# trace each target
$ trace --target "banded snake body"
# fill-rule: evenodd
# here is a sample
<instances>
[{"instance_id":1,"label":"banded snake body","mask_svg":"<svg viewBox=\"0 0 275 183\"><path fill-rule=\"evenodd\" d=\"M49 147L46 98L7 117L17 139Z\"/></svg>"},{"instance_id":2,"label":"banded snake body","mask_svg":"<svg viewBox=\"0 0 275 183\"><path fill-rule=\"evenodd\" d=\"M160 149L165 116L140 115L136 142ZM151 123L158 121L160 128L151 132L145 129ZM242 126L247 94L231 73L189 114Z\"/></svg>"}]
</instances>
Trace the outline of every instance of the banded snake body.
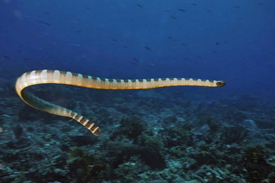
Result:
<instances>
[{"instance_id":1,"label":"banded snake body","mask_svg":"<svg viewBox=\"0 0 275 183\"><path fill-rule=\"evenodd\" d=\"M69 117L75 120L81 124L92 133L97 136L101 131L97 125L76 112L73 111L46 101L40 98L23 89L33 85L44 84L56 84L69 85L96 89L115 90L122 90L145 89L150 89L163 87L180 86L190 86L213 87L220 87L225 85L225 81L207 80L196 79L188 78L168 78L146 79L112 79L102 78L87 76L70 72L55 70L36 70L25 73L18 78L15 85L16 91L20 98L27 104L36 109L56 115L60 116Z\"/></svg>"}]
</instances>

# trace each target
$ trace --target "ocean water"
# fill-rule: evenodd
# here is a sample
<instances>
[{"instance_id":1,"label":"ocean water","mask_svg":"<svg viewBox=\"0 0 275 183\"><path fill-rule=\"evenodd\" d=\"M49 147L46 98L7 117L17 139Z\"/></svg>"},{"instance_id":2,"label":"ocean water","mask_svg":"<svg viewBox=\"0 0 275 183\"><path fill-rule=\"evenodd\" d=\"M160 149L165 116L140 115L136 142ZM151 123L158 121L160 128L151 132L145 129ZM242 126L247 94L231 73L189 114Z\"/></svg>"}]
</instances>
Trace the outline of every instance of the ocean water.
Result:
<instances>
[{"instance_id":1,"label":"ocean water","mask_svg":"<svg viewBox=\"0 0 275 183\"><path fill-rule=\"evenodd\" d=\"M0 179L0 183L57 183L61 182L84 183L125 183L123 182L158 183L252 182L258 183L275 182L275 71L275 1L267 0L220 1L216 0L153 0L149 1L141 0L80 0L76 1L68 0L0 0ZM189 78L184 85L202 80L219 81L226 81L225 85L221 87L189 86L170 86L153 89L144 89L156 86L157 81L139 80L143 87L132 90L125 90L138 80L151 78L171 78L158 81L171 85L180 79L173 78ZM86 75L92 76L91 88L67 86L64 81L79 85ZM30 72L26 75L28 79L18 79L22 74L33 71L36 84L23 90L22 86L32 84ZM57 71L52 82L50 76L55 70L64 71L67 81L62 80ZM74 82L66 77L71 73L76 73ZM27 92L35 95L44 100L29 98ZM66 117L59 117L65 110L69 113ZM114 80L101 80L93 77L116 79ZM15 89L16 81L21 82L18 86L20 90ZM96 136L92 133L100 129L100 134ZM117 84L125 86L118 90ZM44 81L52 84L40 84Z\"/></svg>"}]
</instances>

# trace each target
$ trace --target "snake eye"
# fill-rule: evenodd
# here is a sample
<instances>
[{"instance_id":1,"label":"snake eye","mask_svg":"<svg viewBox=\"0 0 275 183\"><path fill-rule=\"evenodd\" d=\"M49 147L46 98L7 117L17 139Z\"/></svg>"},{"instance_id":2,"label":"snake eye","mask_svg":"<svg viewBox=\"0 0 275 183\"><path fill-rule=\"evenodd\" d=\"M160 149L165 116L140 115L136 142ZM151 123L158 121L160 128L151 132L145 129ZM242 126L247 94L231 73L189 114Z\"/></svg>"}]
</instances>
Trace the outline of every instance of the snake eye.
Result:
<instances>
[{"instance_id":1,"label":"snake eye","mask_svg":"<svg viewBox=\"0 0 275 183\"><path fill-rule=\"evenodd\" d=\"M225 81L219 81L215 84L218 86L224 86L226 84Z\"/></svg>"}]
</instances>

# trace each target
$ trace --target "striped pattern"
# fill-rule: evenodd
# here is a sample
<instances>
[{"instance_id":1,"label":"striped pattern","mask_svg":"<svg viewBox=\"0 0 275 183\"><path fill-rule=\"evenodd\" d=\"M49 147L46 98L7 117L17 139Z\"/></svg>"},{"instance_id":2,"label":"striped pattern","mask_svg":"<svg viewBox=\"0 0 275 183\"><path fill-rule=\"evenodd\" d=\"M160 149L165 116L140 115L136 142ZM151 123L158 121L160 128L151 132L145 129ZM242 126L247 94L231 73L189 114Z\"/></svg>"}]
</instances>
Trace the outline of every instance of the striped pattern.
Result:
<instances>
[{"instance_id":1,"label":"striped pattern","mask_svg":"<svg viewBox=\"0 0 275 183\"><path fill-rule=\"evenodd\" d=\"M100 132L100 130L98 126L79 114L63 107L48 102L35 96L23 89L29 86L40 84L57 84L70 85L82 87L98 89L115 90L145 89L150 89L155 88L177 86L191 86L214 87L218 87L226 85L224 81L209 80L205 80L188 78L169 78L147 79L113 79L101 78L89 76L84 76L84 75L56 70L35 70L33 71L24 73L23 75L18 78L15 85L16 91L19 96L24 102L33 107L39 110L43 111L60 116L70 117L80 123L92 133L97 136Z\"/></svg>"}]
</instances>

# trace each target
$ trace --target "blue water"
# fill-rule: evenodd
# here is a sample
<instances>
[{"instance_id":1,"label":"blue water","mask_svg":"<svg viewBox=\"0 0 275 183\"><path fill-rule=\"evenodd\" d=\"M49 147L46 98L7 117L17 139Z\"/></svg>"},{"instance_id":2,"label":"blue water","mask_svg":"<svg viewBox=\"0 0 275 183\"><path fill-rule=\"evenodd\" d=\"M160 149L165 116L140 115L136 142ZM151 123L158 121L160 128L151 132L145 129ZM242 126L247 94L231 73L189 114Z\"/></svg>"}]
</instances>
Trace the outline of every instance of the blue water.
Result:
<instances>
[{"instance_id":1,"label":"blue water","mask_svg":"<svg viewBox=\"0 0 275 183\"><path fill-rule=\"evenodd\" d=\"M212 79L221 79L227 81L227 86L218 92L224 94L231 92L235 94L240 92L254 94L267 99L273 98L273 90L275 58L274 52L275 48L274 38L275 34L274 9L275 3L271 1L206 1L175 1L171 2L163 1L73 1L26 1L2 0L0 6L1 17L0 26L0 34L1 68L6 71L3 75L7 77L14 77L21 73L35 69L58 69L104 77L127 78L170 77L186 77ZM10 56L9 60L5 59L3 55ZM148 50L143 47L152 49Z\"/></svg>"},{"instance_id":2,"label":"blue water","mask_svg":"<svg viewBox=\"0 0 275 183\"><path fill-rule=\"evenodd\" d=\"M212 0L203 1L199 0L133 0L89 0L0 0L0 79L14 83L17 77L27 71L47 69L68 71L100 77L133 79L152 78L177 78L181 77L206 79L226 81L226 86L219 88L184 87L161 89L156 91L165 94L167 101L184 100L184 96L192 95L197 99L205 99L205 105L211 106L214 100L228 100L234 98L242 99L242 95L252 96L257 99L274 103L275 99L275 20L275 1L269 0L232 0L228 1ZM169 95L176 96L169 99ZM131 97L132 93L126 93Z\"/></svg>"}]
</instances>

